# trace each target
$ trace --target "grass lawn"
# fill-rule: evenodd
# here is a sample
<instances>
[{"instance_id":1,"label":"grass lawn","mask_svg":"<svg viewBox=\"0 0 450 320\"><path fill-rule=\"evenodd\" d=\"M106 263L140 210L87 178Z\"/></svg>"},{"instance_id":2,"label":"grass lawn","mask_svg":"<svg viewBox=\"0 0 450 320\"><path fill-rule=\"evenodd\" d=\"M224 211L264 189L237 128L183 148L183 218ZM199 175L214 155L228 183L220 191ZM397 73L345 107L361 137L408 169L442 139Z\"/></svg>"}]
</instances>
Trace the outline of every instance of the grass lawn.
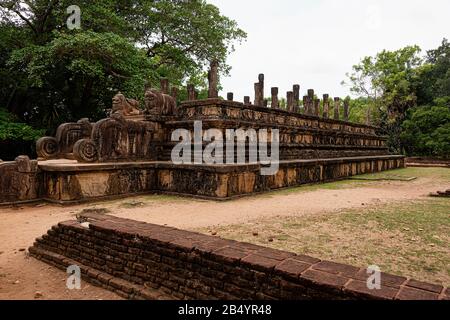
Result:
<instances>
[{"instance_id":1,"label":"grass lawn","mask_svg":"<svg viewBox=\"0 0 450 320\"><path fill-rule=\"evenodd\" d=\"M362 267L366 267L374 264L379 266L382 271L411 277L420 280L450 286L450 198L430 198L422 200L375 205L360 209L351 209L308 216L296 217L274 217L255 220L245 224L224 226L213 229L220 237L238 240L312 256ZM407 168L368 176L379 177L388 174L392 176L425 178L440 180L448 184L450 180L450 170L441 168ZM283 193L309 191L323 188L327 189L355 187L365 185L376 186L378 182L368 181L349 180L318 185L308 186L279 191ZM204 228L197 230L207 234L210 228Z\"/></svg>"},{"instance_id":2,"label":"grass lawn","mask_svg":"<svg viewBox=\"0 0 450 320\"><path fill-rule=\"evenodd\" d=\"M355 176L355 178L362 178L368 180L355 180L347 179L338 181L323 183L313 184L279 190L275 190L258 196L263 197L269 196L275 194L290 194L300 192L306 192L324 189L331 190L335 190L345 188L355 188L368 186L372 187L376 187L380 179L393 180L407 180L411 178L424 178L436 180L440 180L445 182L450 183L450 170L447 168L404 168L402 169L398 169L371 174L367 174Z\"/></svg>"}]
</instances>

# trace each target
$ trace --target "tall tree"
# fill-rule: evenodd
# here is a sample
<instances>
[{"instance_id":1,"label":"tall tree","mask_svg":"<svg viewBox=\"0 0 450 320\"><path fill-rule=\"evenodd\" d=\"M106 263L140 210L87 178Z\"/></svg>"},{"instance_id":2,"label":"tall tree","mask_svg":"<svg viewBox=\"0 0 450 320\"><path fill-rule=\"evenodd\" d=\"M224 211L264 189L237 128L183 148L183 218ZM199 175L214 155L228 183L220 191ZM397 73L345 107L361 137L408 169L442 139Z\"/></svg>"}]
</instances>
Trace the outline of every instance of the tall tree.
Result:
<instances>
[{"instance_id":1,"label":"tall tree","mask_svg":"<svg viewBox=\"0 0 450 320\"><path fill-rule=\"evenodd\" d=\"M37 127L54 128L58 123L83 117L100 118L112 97L119 90L130 96L141 99L145 82L150 81L154 86L162 75L167 77L174 83L179 85L190 80L199 83L209 60L214 58L222 62L222 72L227 72L229 68L225 63L227 55L234 49L233 44L247 37L234 21L220 14L218 9L202 0L162 0L158 1L150 0L0 0L0 75L9 75L1 78L0 105ZM69 30L66 23L68 18L67 7L77 5L81 10L81 29Z\"/></svg>"},{"instance_id":2,"label":"tall tree","mask_svg":"<svg viewBox=\"0 0 450 320\"><path fill-rule=\"evenodd\" d=\"M425 59L425 63L420 70L420 77L416 85L418 100L418 104L421 105L432 104L435 99L450 96L450 44L447 39L443 39L441 45L436 49L428 51Z\"/></svg>"},{"instance_id":3,"label":"tall tree","mask_svg":"<svg viewBox=\"0 0 450 320\"><path fill-rule=\"evenodd\" d=\"M421 49L417 46L410 46L394 51L383 50L374 57L366 57L358 64L353 67L353 71L347 75L350 82L351 91L360 97L367 98L369 103L367 111L367 114L373 114L371 109L375 107L377 118L372 120L372 123L381 126L389 137L389 144L392 150L401 151L400 138L401 124L404 119L406 111L411 107L416 105L417 99L414 88L414 84L418 78L418 71L417 67L421 65L422 60L419 54Z\"/></svg>"}]
</instances>

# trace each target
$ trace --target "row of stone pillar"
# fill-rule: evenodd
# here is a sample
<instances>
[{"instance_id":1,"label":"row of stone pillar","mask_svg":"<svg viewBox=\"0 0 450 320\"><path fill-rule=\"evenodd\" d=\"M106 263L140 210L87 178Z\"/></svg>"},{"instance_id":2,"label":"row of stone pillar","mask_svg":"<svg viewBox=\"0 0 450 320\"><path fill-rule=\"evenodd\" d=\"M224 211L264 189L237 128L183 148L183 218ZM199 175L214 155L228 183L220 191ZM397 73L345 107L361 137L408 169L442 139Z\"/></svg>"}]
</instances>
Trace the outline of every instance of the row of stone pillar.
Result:
<instances>
[{"instance_id":1,"label":"row of stone pillar","mask_svg":"<svg viewBox=\"0 0 450 320\"><path fill-rule=\"evenodd\" d=\"M320 110L321 100L316 98L315 97L314 89L309 89L306 96L303 97L303 114L320 116ZM288 91L286 95L286 110L292 112L301 112L300 107L300 85L296 84L293 87L292 91ZM255 90L255 96L254 105L259 106L268 107L268 100L264 98L264 74L259 74L258 81L254 86ZM271 87L271 108L276 109L280 109L280 101L278 97L279 91L278 87ZM323 98L323 102L322 117L326 118L330 118L330 108L331 110L329 95L324 93ZM334 110L333 119L340 119L341 99L338 97L334 97ZM349 116L349 100L345 98L343 105L343 119L348 122ZM252 105L249 96L244 96L244 105ZM234 96L231 92L227 94L227 100L232 101L234 100Z\"/></svg>"},{"instance_id":2,"label":"row of stone pillar","mask_svg":"<svg viewBox=\"0 0 450 320\"><path fill-rule=\"evenodd\" d=\"M313 89L307 89L307 96L303 96L303 110L300 109L300 85L294 84L292 91L287 91L286 98L286 110L292 112L302 112L308 115L320 116L320 110L321 100L316 98ZM218 98L218 61L212 61L210 65L210 69L208 73L208 98ZM264 74L259 74L258 78L258 82L254 84L255 96L253 104L256 106L268 107L268 100L264 98ZM271 103L270 107L274 109L280 109L280 102L278 96L279 90L276 86L271 89ZM322 118L330 118L330 99L328 94L323 94L323 101ZM338 120L340 119L341 99L338 97L334 97L333 118ZM198 92L192 84L188 84L187 89L188 101L198 100ZM343 119L348 122L349 116L349 100L345 98L343 109ZM169 94L169 79L163 78L160 85L162 93ZM175 87L172 87L170 94L176 99L179 90ZM234 101L234 94L230 91L227 95L227 101ZM251 105L250 97L245 95L244 100L244 105Z\"/></svg>"}]
</instances>

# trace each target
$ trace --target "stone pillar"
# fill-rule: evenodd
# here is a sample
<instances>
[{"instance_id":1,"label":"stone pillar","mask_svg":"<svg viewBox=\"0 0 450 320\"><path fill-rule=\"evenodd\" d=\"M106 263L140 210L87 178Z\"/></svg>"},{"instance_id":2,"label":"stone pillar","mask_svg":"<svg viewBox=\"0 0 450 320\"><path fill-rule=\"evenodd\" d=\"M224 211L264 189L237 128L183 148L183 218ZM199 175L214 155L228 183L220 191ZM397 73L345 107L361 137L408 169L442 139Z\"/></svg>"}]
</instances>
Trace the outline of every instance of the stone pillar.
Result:
<instances>
[{"instance_id":1,"label":"stone pillar","mask_svg":"<svg viewBox=\"0 0 450 320\"><path fill-rule=\"evenodd\" d=\"M349 105L350 101L347 97L344 101L344 120L347 121L349 120Z\"/></svg>"},{"instance_id":2,"label":"stone pillar","mask_svg":"<svg viewBox=\"0 0 450 320\"><path fill-rule=\"evenodd\" d=\"M244 104L246 105L250 105L251 104L250 101L250 97L248 96L244 96Z\"/></svg>"},{"instance_id":3,"label":"stone pillar","mask_svg":"<svg viewBox=\"0 0 450 320\"><path fill-rule=\"evenodd\" d=\"M176 100L177 100L178 92L178 88L176 87L172 87L171 90L171 96Z\"/></svg>"},{"instance_id":4,"label":"stone pillar","mask_svg":"<svg viewBox=\"0 0 450 320\"><path fill-rule=\"evenodd\" d=\"M227 93L227 100L229 101L233 101L234 99L234 94L232 92L228 92L230 93Z\"/></svg>"},{"instance_id":5,"label":"stone pillar","mask_svg":"<svg viewBox=\"0 0 450 320\"><path fill-rule=\"evenodd\" d=\"M218 98L218 62L217 60L213 60L210 64L210 69L208 73L208 79L209 85L208 94L208 98Z\"/></svg>"},{"instance_id":6,"label":"stone pillar","mask_svg":"<svg viewBox=\"0 0 450 320\"><path fill-rule=\"evenodd\" d=\"M255 97L254 104L257 106L263 106L264 94L264 74L259 74L258 79L259 80L257 84L256 82L254 86L255 88Z\"/></svg>"},{"instance_id":7,"label":"stone pillar","mask_svg":"<svg viewBox=\"0 0 450 320\"><path fill-rule=\"evenodd\" d=\"M320 112L320 99L314 99L314 114L315 116L319 116Z\"/></svg>"},{"instance_id":8,"label":"stone pillar","mask_svg":"<svg viewBox=\"0 0 450 320\"><path fill-rule=\"evenodd\" d=\"M160 82L160 86L161 92L165 94L169 94L169 80L166 78L161 78Z\"/></svg>"},{"instance_id":9,"label":"stone pillar","mask_svg":"<svg viewBox=\"0 0 450 320\"><path fill-rule=\"evenodd\" d=\"M328 94L324 94L323 97L323 118L329 118L329 96Z\"/></svg>"},{"instance_id":10,"label":"stone pillar","mask_svg":"<svg viewBox=\"0 0 450 320\"><path fill-rule=\"evenodd\" d=\"M287 111L292 112L294 111L294 93L292 91L288 91L287 94Z\"/></svg>"},{"instance_id":11,"label":"stone pillar","mask_svg":"<svg viewBox=\"0 0 450 320\"><path fill-rule=\"evenodd\" d=\"M264 99L263 104L263 106L267 108L268 106L268 99Z\"/></svg>"},{"instance_id":12,"label":"stone pillar","mask_svg":"<svg viewBox=\"0 0 450 320\"><path fill-rule=\"evenodd\" d=\"M308 114L308 96L303 96L303 112L304 114Z\"/></svg>"},{"instance_id":13,"label":"stone pillar","mask_svg":"<svg viewBox=\"0 0 450 320\"><path fill-rule=\"evenodd\" d=\"M307 110L308 110L307 114L312 115L314 111L313 112L314 96L314 91L313 89L309 89L307 90L308 100L308 106Z\"/></svg>"},{"instance_id":14,"label":"stone pillar","mask_svg":"<svg viewBox=\"0 0 450 320\"><path fill-rule=\"evenodd\" d=\"M335 120L339 120L340 116L340 110L339 112L340 106L340 99L339 97L335 97L334 100L334 118Z\"/></svg>"},{"instance_id":15,"label":"stone pillar","mask_svg":"<svg viewBox=\"0 0 450 320\"><path fill-rule=\"evenodd\" d=\"M297 84L293 86L293 90L294 98L293 96L294 102L294 112L299 112L300 102L300 85Z\"/></svg>"},{"instance_id":16,"label":"stone pillar","mask_svg":"<svg viewBox=\"0 0 450 320\"><path fill-rule=\"evenodd\" d=\"M271 108L274 109L278 109L279 107L278 93L279 89L276 87L272 87L271 90Z\"/></svg>"},{"instance_id":17,"label":"stone pillar","mask_svg":"<svg viewBox=\"0 0 450 320\"><path fill-rule=\"evenodd\" d=\"M196 100L195 95L196 97L195 88L193 84L189 84L187 85L188 101L191 101Z\"/></svg>"}]
</instances>

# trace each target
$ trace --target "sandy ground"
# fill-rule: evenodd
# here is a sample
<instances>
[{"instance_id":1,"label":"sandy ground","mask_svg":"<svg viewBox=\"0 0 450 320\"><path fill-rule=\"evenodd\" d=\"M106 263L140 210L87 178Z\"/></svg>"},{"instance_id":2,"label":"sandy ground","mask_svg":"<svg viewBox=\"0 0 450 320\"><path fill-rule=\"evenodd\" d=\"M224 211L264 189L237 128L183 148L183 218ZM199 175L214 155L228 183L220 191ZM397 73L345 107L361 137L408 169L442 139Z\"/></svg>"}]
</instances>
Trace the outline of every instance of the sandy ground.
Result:
<instances>
[{"instance_id":1,"label":"sandy ground","mask_svg":"<svg viewBox=\"0 0 450 320\"><path fill-rule=\"evenodd\" d=\"M247 222L257 218L276 216L294 216L311 215L351 208L381 204L396 201L402 201L422 198L435 191L450 188L448 184L443 186L442 182L427 178L421 178L410 182L395 181L371 183L367 186L355 188L347 186L337 190L321 189L313 191L301 191L289 193L276 193L224 202L193 200L185 198L167 198L155 196L145 196L101 203L64 207L53 205L38 205L15 208L0 208L0 299L34 299L37 292L42 294L41 299L120 299L115 294L82 282L82 290L68 290L65 285L66 277L65 273L27 256L27 248L32 245L35 238L41 236L53 225L61 221L71 219L84 208L107 208L115 215L158 224L162 224L187 229L220 226ZM129 203L141 205L130 207Z\"/></svg>"}]
</instances>

